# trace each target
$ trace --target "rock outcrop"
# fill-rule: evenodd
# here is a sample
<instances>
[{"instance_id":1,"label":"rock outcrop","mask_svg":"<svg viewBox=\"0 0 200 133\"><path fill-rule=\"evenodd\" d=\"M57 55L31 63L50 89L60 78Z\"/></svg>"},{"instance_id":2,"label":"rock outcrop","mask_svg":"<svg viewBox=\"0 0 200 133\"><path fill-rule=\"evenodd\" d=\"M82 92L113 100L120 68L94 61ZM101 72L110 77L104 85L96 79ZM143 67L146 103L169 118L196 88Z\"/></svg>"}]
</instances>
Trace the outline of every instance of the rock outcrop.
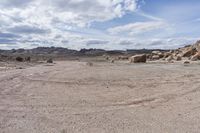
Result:
<instances>
[{"instance_id":1,"label":"rock outcrop","mask_svg":"<svg viewBox=\"0 0 200 133\"><path fill-rule=\"evenodd\" d=\"M188 45L182 48L177 49L165 52L157 51L152 51L151 55L149 57L148 55L148 59L151 61L152 60L160 60L160 59L164 60L168 62L178 61L185 60L197 61L200 60L200 41L197 41L196 43L192 45Z\"/></svg>"}]
</instances>

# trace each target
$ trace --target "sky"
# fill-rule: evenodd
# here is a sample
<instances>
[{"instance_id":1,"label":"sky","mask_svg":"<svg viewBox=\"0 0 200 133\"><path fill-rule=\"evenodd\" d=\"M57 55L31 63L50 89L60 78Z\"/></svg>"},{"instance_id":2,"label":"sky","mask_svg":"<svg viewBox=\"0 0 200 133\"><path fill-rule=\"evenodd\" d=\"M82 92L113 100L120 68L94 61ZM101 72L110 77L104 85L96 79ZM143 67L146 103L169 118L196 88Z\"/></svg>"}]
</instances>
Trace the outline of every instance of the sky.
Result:
<instances>
[{"instance_id":1,"label":"sky","mask_svg":"<svg viewBox=\"0 0 200 133\"><path fill-rule=\"evenodd\" d=\"M142 49L142 48L151 49L155 48L164 49L171 49L181 47L195 42L200 39L200 0L0 0L0 49L11 49L24 48L28 49L42 46L47 47L53 46L58 47L64 47L78 50L84 48L97 48L111 50Z\"/></svg>"}]
</instances>

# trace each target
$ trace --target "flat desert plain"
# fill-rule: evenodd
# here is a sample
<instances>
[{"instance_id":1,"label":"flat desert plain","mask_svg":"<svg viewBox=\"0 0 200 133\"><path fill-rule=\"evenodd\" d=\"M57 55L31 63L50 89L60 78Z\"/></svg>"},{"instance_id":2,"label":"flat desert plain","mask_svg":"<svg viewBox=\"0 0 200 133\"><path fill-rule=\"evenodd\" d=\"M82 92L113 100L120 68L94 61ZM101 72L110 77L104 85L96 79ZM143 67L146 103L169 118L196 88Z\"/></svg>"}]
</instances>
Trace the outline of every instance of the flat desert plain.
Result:
<instances>
[{"instance_id":1,"label":"flat desert plain","mask_svg":"<svg viewBox=\"0 0 200 133\"><path fill-rule=\"evenodd\" d=\"M166 64L161 63L132 64L121 62L112 63L104 62L93 62L93 66L89 66L86 62L80 61L59 61L54 64L41 64L23 69L0 70L0 132L3 133L196 133L200 132L200 64L197 63L185 65L181 63Z\"/></svg>"}]
</instances>

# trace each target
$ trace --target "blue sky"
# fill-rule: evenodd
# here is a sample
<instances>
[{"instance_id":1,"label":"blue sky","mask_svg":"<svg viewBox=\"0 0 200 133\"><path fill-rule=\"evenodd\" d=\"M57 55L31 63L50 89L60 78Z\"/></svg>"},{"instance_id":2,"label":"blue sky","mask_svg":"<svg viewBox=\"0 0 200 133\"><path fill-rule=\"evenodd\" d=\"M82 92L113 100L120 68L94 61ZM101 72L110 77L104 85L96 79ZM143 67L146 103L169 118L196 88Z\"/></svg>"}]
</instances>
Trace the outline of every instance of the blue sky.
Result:
<instances>
[{"instance_id":1,"label":"blue sky","mask_svg":"<svg viewBox=\"0 0 200 133\"><path fill-rule=\"evenodd\" d=\"M31 48L41 46L50 46L65 47L73 49L90 48L113 49L130 49L153 48L169 49L181 47L188 44L193 43L200 38L200 14L199 16L200 8L200 0L27 0L0 0L0 49L27 48Z\"/></svg>"}]
</instances>

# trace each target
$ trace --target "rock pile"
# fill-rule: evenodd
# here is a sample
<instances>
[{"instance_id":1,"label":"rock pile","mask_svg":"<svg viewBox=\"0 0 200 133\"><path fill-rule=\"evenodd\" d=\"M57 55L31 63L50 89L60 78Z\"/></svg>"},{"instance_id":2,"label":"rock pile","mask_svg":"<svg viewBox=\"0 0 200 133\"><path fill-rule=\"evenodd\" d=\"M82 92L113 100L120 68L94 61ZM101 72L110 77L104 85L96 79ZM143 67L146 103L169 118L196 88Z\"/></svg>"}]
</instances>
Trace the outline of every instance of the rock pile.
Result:
<instances>
[{"instance_id":1,"label":"rock pile","mask_svg":"<svg viewBox=\"0 0 200 133\"><path fill-rule=\"evenodd\" d=\"M197 41L194 45L190 45L186 46L185 47L170 51L169 53L171 53L168 55L172 56L173 59L177 61L179 61L183 59L188 60L195 61L200 60L200 41Z\"/></svg>"},{"instance_id":2,"label":"rock pile","mask_svg":"<svg viewBox=\"0 0 200 133\"><path fill-rule=\"evenodd\" d=\"M152 60L156 60L161 59L168 61L173 61L171 60L179 61L183 60L181 59L195 61L200 60L200 41L198 41L193 45L189 45L182 48L176 49L177 50L172 50L168 52L163 53L158 51L153 51L149 57L151 57L148 59Z\"/></svg>"},{"instance_id":3,"label":"rock pile","mask_svg":"<svg viewBox=\"0 0 200 133\"><path fill-rule=\"evenodd\" d=\"M180 61L184 60L191 61L195 61L200 60L200 41L197 41L195 44L186 46L185 47L174 50L168 51L169 52L154 51L153 50L151 54L136 55L129 58L129 59L131 63L135 63L146 62L146 60L150 61L154 61L161 60L169 62Z\"/></svg>"}]
</instances>

